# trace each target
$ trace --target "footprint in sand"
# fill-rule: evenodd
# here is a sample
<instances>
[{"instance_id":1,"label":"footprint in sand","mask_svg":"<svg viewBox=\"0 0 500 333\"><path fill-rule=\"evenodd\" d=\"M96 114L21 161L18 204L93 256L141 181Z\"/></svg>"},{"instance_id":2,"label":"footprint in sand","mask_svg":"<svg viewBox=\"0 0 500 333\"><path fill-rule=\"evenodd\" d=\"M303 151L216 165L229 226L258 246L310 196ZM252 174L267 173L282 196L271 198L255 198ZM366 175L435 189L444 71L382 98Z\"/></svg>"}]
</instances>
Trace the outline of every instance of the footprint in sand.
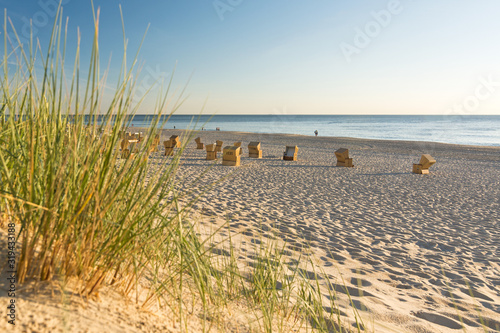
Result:
<instances>
[{"instance_id":1,"label":"footprint in sand","mask_svg":"<svg viewBox=\"0 0 500 333\"><path fill-rule=\"evenodd\" d=\"M330 289L340 293L349 294L350 296L363 297L367 297L374 296L374 295L368 292L361 289L356 288L342 285L338 284L332 284L334 283L330 284Z\"/></svg>"},{"instance_id":2,"label":"footprint in sand","mask_svg":"<svg viewBox=\"0 0 500 333\"><path fill-rule=\"evenodd\" d=\"M211 251L213 254L225 256L230 257L230 253L227 251L223 249L215 248L214 247Z\"/></svg>"},{"instance_id":3,"label":"footprint in sand","mask_svg":"<svg viewBox=\"0 0 500 333\"><path fill-rule=\"evenodd\" d=\"M457 313L442 313L442 315L449 317L459 322L461 322L460 321L469 326L474 327L480 327L481 325L481 324L470 319L464 316L456 314Z\"/></svg>"},{"instance_id":4,"label":"footprint in sand","mask_svg":"<svg viewBox=\"0 0 500 333\"><path fill-rule=\"evenodd\" d=\"M351 283L352 284L357 286L368 287L372 285L373 284L369 281L362 279L353 277L350 281Z\"/></svg>"},{"instance_id":5,"label":"footprint in sand","mask_svg":"<svg viewBox=\"0 0 500 333\"><path fill-rule=\"evenodd\" d=\"M463 299L464 298L456 294L451 292L448 290L442 290L441 293L441 295L447 298L450 298L454 300L461 299Z\"/></svg>"},{"instance_id":6,"label":"footprint in sand","mask_svg":"<svg viewBox=\"0 0 500 333\"><path fill-rule=\"evenodd\" d=\"M366 311L369 312L370 310L365 304L358 300L352 300L351 306L357 309L362 311Z\"/></svg>"},{"instance_id":7,"label":"footprint in sand","mask_svg":"<svg viewBox=\"0 0 500 333\"><path fill-rule=\"evenodd\" d=\"M370 265L375 266L381 265L381 262L377 260L374 260L368 257L360 257L362 258L358 258L357 260Z\"/></svg>"},{"instance_id":8,"label":"footprint in sand","mask_svg":"<svg viewBox=\"0 0 500 333\"><path fill-rule=\"evenodd\" d=\"M476 298L481 298L479 299L485 300L490 302L494 302L495 301L486 295L476 290L472 289L460 288L461 291L467 295L471 295Z\"/></svg>"},{"instance_id":9,"label":"footprint in sand","mask_svg":"<svg viewBox=\"0 0 500 333\"><path fill-rule=\"evenodd\" d=\"M500 321L490 318L485 317L478 319L486 326L495 330L500 331Z\"/></svg>"},{"instance_id":10,"label":"footprint in sand","mask_svg":"<svg viewBox=\"0 0 500 333\"><path fill-rule=\"evenodd\" d=\"M425 272L409 269L405 269L404 271L409 274L415 275L422 278L426 279L430 279L432 278L431 275L424 273Z\"/></svg>"},{"instance_id":11,"label":"footprint in sand","mask_svg":"<svg viewBox=\"0 0 500 333\"><path fill-rule=\"evenodd\" d=\"M412 314L417 317L438 325L447 327L448 328L457 330L462 329L462 325L458 322L452 319L442 315L428 312L418 311L420 312L412 313Z\"/></svg>"},{"instance_id":12,"label":"footprint in sand","mask_svg":"<svg viewBox=\"0 0 500 333\"><path fill-rule=\"evenodd\" d=\"M348 315L344 312L341 310L337 308L333 309L331 307L325 306L323 308L326 313L330 314L334 314L347 317Z\"/></svg>"},{"instance_id":13,"label":"footprint in sand","mask_svg":"<svg viewBox=\"0 0 500 333\"><path fill-rule=\"evenodd\" d=\"M351 272L354 273L361 275L366 275L367 273L361 269L351 269Z\"/></svg>"},{"instance_id":14,"label":"footprint in sand","mask_svg":"<svg viewBox=\"0 0 500 333\"><path fill-rule=\"evenodd\" d=\"M328 253L326 256L326 257L331 258L342 264L347 258L339 254L335 253Z\"/></svg>"},{"instance_id":15,"label":"footprint in sand","mask_svg":"<svg viewBox=\"0 0 500 333\"><path fill-rule=\"evenodd\" d=\"M328 258L324 257L320 257L320 258L323 262L323 266L325 267L329 267L334 265L333 264Z\"/></svg>"},{"instance_id":16,"label":"footprint in sand","mask_svg":"<svg viewBox=\"0 0 500 333\"><path fill-rule=\"evenodd\" d=\"M323 277L314 272L302 269L299 268L298 271L299 275L307 279L312 280L320 280L324 279Z\"/></svg>"}]
</instances>

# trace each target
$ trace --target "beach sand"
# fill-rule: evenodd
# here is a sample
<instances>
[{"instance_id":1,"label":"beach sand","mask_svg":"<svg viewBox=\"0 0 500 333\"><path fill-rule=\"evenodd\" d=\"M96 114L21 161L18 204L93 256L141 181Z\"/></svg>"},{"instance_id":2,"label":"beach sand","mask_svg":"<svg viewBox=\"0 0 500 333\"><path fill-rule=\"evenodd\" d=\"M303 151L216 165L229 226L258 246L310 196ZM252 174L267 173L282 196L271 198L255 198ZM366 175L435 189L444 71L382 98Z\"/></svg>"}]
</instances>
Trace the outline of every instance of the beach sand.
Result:
<instances>
[{"instance_id":1,"label":"beach sand","mask_svg":"<svg viewBox=\"0 0 500 333\"><path fill-rule=\"evenodd\" d=\"M179 188L194 188L192 196L223 177L221 182L211 188L194 204L193 217L199 221L200 234L206 234L224 224L229 225L242 261L252 261L251 255L245 256L245 248L260 242L257 230L266 230L270 239L276 238L285 242L290 260L301 254L311 259L330 278L338 297L337 304L348 322L353 320L352 312L357 311L367 332L446 332L463 331L461 321L468 332L500 332L500 147L476 147L424 142L409 142L214 131L203 131L197 134L205 144L221 140L227 145L241 140L243 149L240 167L221 166L221 161L206 161L206 150L197 150L194 139L187 143L179 170ZM73 324L68 331L84 331L85 323L93 322L89 332L103 323L109 332L128 331L178 331L163 315L138 312L132 301L122 306L123 300L117 300L112 291L103 292L100 299L66 305L60 302L61 296L42 293L40 297L31 291L19 300L19 324L38 332L56 331ZM437 160L428 175L412 174L412 166L425 152ZM347 147L354 163L354 168L335 167L336 161L334 150ZM261 141L262 159L249 159L247 146L250 141ZM298 161L282 161L282 155L286 145L298 145ZM172 134L181 135L181 130L163 130L162 142ZM150 163L160 163L165 157L159 152L150 157ZM3 319L0 329L10 329ZM194 324L189 331L198 331L201 327Z\"/></svg>"}]
</instances>

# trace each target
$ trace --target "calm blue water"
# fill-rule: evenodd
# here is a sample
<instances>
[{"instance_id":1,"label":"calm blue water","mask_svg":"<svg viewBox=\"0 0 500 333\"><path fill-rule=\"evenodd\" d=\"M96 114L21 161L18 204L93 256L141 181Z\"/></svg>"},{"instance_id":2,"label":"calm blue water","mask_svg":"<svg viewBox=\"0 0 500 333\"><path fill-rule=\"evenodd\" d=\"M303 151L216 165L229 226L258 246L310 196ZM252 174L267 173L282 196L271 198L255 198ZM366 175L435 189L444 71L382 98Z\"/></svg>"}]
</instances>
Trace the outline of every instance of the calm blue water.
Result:
<instances>
[{"instance_id":1,"label":"calm blue water","mask_svg":"<svg viewBox=\"0 0 500 333\"><path fill-rule=\"evenodd\" d=\"M494 146L500 146L500 115L496 116L411 116L361 115L357 116L339 115L228 115L204 116L173 115L165 127L181 129L203 127L208 130L215 130L218 126L221 131L236 131L260 133L282 133L291 134L314 135L314 131L318 130L320 136L352 137L357 138L393 140L428 141L473 145ZM132 121L135 127L148 127L150 116L136 115Z\"/></svg>"}]
</instances>

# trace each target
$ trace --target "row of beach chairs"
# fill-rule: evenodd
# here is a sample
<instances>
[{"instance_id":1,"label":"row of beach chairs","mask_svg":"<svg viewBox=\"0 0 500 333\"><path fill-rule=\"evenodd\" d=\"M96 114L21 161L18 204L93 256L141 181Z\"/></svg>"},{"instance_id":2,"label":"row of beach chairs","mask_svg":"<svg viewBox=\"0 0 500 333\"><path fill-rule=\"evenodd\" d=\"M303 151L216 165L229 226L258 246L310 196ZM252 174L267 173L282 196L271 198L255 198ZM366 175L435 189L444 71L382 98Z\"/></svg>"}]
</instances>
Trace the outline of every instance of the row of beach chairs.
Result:
<instances>
[{"instance_id":1,"label":"row of beach chairs","mask_svg":"<svg viewBox=\"0 0 500 333\"><path fill-rule=\"evenodd\" d=\"M230 146L223 147L223 141L216 140L216 143L208 144L203 144L200 137L195 139L197 149L206 149L206 160L217 160L217 153L222 152L222 165L229 166L240 166L243 151L241 146L243 142L235 142ZM139 151L141 142L144 140L142 133L126 133L121 143L122 158L129 158ZM420 174L428 174L431 166L437 162L428 154L423 154L420 159L419 163L413 164L413 173ZM341 148L334 152L337 159L337 167L354 167L353 159L349 157L349 150L345 148ZM163 142L165 149L165 156L172 156L174 153L174 148L181 148L180 136L173 135L168 139ZM251 142L248 144L249 158L262 158L261 142ZM283 155L283 160L292 161L297 161L298 151L298 146L286 146ZM157 152L160 141L160 136L156 134L149 152Z\"/></svg>"},{"instance_id":2,"label":"row of beach chairs","mask_svg":"<svg viewBox=\"0 0 500 333\"><path fill-rule=\"evenodd\" d=\"M221 164L231 166L240 166L240 156L242 155L241 142L236 142L231 146L226 146L223 150L223 160ZM428 154L423 154L419 163L413 165L413 173L420 174L428 174L431 166L437 162ZM354 167L353 159L349 157L349 150L345 148L341 148L334 152L337 159L337 167ZM206 145L207 156L206 160L213 160L217 159L217 152L221 151L223 143L222 141L216 141L216 144L212 144ZM251 142L248 144L249 156L251 158L262 158L261 142ZM283 160L293 161L297 161L298 151L298 146L286 146L283 155ZM194 140L197 145L197 149L204 149L200 136Z\"/></svg>"}]
</instances>

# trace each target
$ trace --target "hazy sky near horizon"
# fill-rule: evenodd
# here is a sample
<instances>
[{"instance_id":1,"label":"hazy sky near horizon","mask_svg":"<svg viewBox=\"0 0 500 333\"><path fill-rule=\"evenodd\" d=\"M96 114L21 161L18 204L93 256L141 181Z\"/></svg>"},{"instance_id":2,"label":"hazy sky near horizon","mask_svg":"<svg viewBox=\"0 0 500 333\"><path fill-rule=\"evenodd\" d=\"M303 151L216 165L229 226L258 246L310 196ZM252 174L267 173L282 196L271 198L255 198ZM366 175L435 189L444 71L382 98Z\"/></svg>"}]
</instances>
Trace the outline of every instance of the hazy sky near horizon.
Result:
<instances>
[{"instance_id":1,"label":"hazy sky near horizon","mask_svg":"<svg viewBox=\"0 0 500 333\"><path fill-rule=\"evenodd\" d=\"M496 39L500 32L500 2L493 0L475 2L468 0L320 0L312 1L286 0L130 1L94 0L94 6L100 8L100 50L102 67L106 67L111 56L108 86L112 87L120 68L123 43L119 3L122 7L129 52L127 57L132 58L144 34L150 25L138 58L143 66L139 87L139 94L158 79L169 80L175 65L174 86L182 88L191 76L187 88L189 98L178 113L199 113L206 99L205 114L214 114L500 114L500 42ZM45 46L52 27L55 0L0 0L21 37L27 36L29 19L33 20L34 34ZM77 26L82 33L82 58L90 53L93 32L91 0L63 0L63 15L69 17L68 58L75 55ZM157 84L138 113L151 113Z\"/></svg>"}]
</instances>

